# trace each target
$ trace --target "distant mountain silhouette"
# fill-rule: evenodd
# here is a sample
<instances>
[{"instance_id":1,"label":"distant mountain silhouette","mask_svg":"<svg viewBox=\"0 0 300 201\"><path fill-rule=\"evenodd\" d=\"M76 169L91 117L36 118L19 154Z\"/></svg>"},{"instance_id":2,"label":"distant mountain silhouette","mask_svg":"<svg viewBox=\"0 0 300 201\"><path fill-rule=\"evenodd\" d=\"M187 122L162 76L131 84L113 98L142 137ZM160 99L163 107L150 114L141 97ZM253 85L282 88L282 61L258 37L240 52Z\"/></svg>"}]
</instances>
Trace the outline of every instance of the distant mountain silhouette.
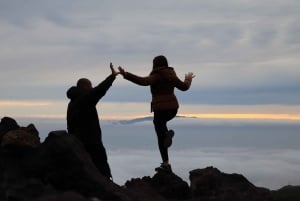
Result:
<instances>
[{"instance_id":1,"label":"distant mountain silhouette","mask_svg":"<svg viewBox=\"0 0 300 201\"><path fill-rule=\"evenodd\" d=\"M145 117L137 118L126 120L121 120L117 122L123 125L127 125L136 123L145 122L151 121L151 122L153 121L153 117L151 116L149 116ZM179 115L174 118L198 118L196 117L190 117Z\"/></svg>"},{"instance_id":2,"label":"distant mountain silhouette","mask_svg":"<svg viewBox=\"0 0 300 201\"><path fill-rule=\"evenodd\" d=\"M142 122L153 121L153 117L151 116L147 116L149 117L144 117L131 119L127 120L121 120L117 122L124 125L138 123Z\"/></svg>"}]
</instances>

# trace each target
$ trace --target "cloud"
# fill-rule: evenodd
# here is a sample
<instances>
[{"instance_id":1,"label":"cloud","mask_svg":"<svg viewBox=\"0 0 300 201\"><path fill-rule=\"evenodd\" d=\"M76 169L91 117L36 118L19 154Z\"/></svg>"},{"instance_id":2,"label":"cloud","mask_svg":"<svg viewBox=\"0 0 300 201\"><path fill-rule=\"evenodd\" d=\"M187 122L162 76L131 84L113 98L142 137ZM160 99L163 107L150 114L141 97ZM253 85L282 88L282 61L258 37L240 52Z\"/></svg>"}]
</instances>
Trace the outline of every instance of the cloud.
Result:
<instances>
[{"instance_id":1,"label":"cloud","mask_svg":"<svg viewBox=\"0 0 300 201\"><path fill-rule=\"evenodd\" d=\"M299 150L263 150L227 148L210 148L208 149L200 149L179 151L175 150L170 151L173 171L189 183L189 171L200 168L204 168L208 166L213 166L226 173L235 173L242 174L255 185L260 187L264 187L275 190L287 185L299 185L299 173L300 161L298 160ZM155 175L154 168L159 166L159 155L158 151L134 150L123 150L112 150L108 151L108 157L114 179L114 181L122 185L128 180L132 178L136 178L146 176L151 176Z\"/></svg>"},{"instance_id":2,"label":"cloud","mask_svg":"<svg viewBox=\"0 0 300 201\"><path fill-rule=\"evenodd\" d=\"M159 54L164 54L168 57L170 65L174 66L179 77L183 79L185 72L192 71L197 75L190 92L177 94L184 102L193 103L234 104L298 104L299 78L298 80L300 62L298 55L300 48L298 39L300 12L299 2L294 0L282 1L239 1L235 0L225 1L189 1L139 2L133 0L115 3L108 1L93 1L87 2L65 0L61 1L42 2L31 0L25 2L13 1L0 1L0 21L1 37L0 60L1 72L0 79L5 85L0 85L1 99L64 99L65 90L81 77L89 77L94 83L101 82L109 73L108 65L111 60L116 66L121 65L129 71L142 75L150 74L152 58ZM107 100L116 101L126 100L149 101L149 95L144 94L146 90L130 84L119 78ZM125 89L131 96L121 96Z\"/></svg>"}]
</instances>

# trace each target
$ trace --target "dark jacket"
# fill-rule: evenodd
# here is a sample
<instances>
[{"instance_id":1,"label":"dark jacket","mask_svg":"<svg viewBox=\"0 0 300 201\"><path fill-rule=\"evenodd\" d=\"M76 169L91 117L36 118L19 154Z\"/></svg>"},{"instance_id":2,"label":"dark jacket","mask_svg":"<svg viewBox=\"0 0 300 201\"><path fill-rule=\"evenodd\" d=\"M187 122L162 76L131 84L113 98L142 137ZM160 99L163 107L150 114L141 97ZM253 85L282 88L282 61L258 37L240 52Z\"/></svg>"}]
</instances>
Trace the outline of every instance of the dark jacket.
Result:
<instances>
[{"instance_id":1,"label":"dark jacket","mask_svg":"<svg viewBox=\"0 0 300 201\"><path fill-rule=\"evenodd\" d=\"M105 95L107 91L110 87L115 79L115 75L109 75L105 80L88 92L84 92L75 86L71 87L67 92L67 96L70 100L68 105L67 116L67 122L68 132L74 135L80 139L84 144L97 144L102 143L101 131L99 119L97 111L96 106L99 100Z\"/></svg>"},{"instance_id":2,"label":"dark jacket","mask_svg":"<svg viewBox=\"0 0 300 201\"><path fill-rule=\"evenodd\" d=\"M179 105L176 97L174 93L174 88L178 88L180 90L185 91L189 89L191 84L191 80L187 80L181 81L177 76L173 68L171 67L160 67L153 69L149 76L145 77L141 77L128 72L125 73L124 78L130 81L139 85L146 86L150 85L151 92L152 96L151 107L151 111L157 111L174 109L178 109Z\"/></svg>"}]
</instances>

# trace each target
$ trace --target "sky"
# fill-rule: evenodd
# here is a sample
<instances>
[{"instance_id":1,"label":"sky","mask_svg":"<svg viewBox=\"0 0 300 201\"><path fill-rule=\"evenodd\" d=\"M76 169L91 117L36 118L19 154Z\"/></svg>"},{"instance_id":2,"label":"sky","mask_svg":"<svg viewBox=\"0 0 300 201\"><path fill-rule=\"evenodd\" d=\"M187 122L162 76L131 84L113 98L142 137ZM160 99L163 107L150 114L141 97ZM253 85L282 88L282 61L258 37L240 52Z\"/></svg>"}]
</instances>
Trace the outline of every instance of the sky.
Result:
<instances>
[{"instance_id":1,"label":"sky","mask_svg":"<svg viewBox=\"0 0 300 201\"><path fill-rule=\"evenodd\" d=\"M68 101L65 94L66 90L77 82L80 77L88 77L95 86L110 74L109 63L113 63L115 67L122 66L128 71L143 76L148 75L151 70L153 58L158 55L166 55L170 66L174 67L178 76L183 79L186 72L193 72L196 76L188 92L175 91L181 105L179 113L193 116L211 118L289 119L298 121L300 117L300 57L300 2L296 0L213 0L166 0L162 1L114 0L90 0L86 1L74 0L53 0L49 1L29 0L25 1L9 0L0 0L0 81L0 116L51 118L64 118ZM109 91L98 106L100 116L105 119L128 118L151 115L149 103L152 99L148 88L135 85L118 76Z\"/></svg>"}]
</instances>

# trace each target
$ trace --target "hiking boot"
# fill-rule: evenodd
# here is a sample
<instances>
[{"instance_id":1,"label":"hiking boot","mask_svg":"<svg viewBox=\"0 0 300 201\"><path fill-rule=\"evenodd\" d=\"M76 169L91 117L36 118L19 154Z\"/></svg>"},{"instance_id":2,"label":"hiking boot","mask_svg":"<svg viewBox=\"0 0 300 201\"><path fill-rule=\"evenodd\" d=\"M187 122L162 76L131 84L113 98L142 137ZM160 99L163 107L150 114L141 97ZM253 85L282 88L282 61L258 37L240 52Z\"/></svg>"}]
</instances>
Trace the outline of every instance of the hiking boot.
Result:
<instances>
[{"instance_id":1,"label":"hiking boot","mask_svg":"<svg viewBox=\"0 0 300 201\"><path fill-rule=\"evenodd\" d=\"M167 148L171 146L172 144L172 138L173 138L175 134L173 130L170 130L166 132L166 135L164 143L164 147Z\"/></svg>"},{"instance_id":2,"label":"hiking boot","mask_svg":"<svg viewBox=\"0 0 300 201\"><path fill-rule=\"evenodd\" d=\"M161 164L159 167L155 168L155 171L158 172L162 171L165 172L172 172L172 169L170 164L166 165L162 163Z\"/></svg>"}]
</instances>

